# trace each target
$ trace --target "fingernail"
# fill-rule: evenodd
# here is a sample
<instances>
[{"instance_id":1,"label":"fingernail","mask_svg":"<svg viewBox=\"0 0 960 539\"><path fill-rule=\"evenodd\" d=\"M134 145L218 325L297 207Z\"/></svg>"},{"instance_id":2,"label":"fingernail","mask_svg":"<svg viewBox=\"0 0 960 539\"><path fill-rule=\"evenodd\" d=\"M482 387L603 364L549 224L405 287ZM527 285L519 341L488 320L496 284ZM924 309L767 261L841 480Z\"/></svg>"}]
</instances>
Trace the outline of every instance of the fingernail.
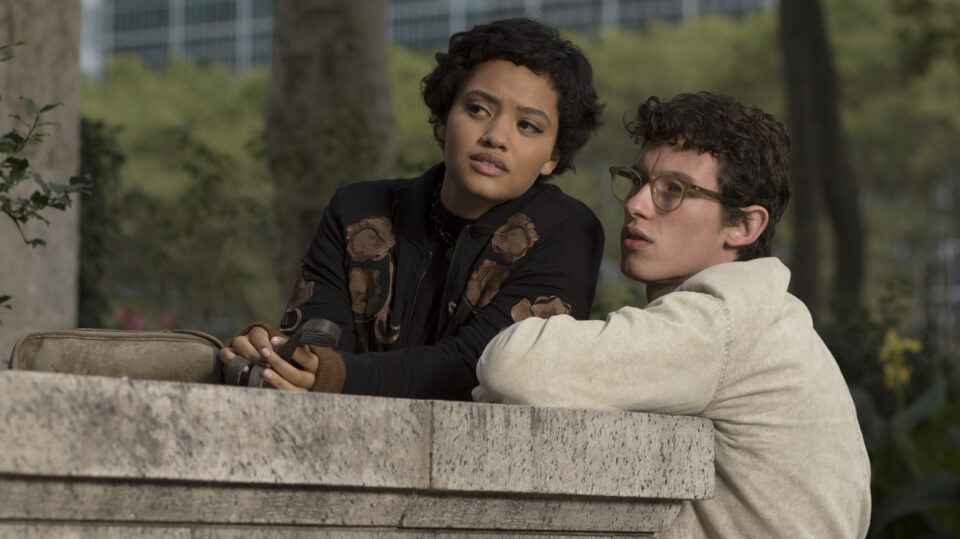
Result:
<instances>
[{"instance_id":1,"label":"fingernail","mask_svg":"<svg viewBox=\"0 0 960 539\"><path fill-rule=\"evenodd\" d=\"M280 337L276 337L271 338L271 343L275 345L279 344L281 340Z\"/></svg>"},{"instance_id":2,"label":"fingernail","mask_svg":"<svg viewBox=\"0 0 960 539\"><path fill-rule=\"evenodd\" d=\"M273 372L270 370L264 370L262 374L263 378L270 379L273 377Z\"/></svg>"},{"instance_id":3,"label":"fingernail","mask_svg":"<svg viewBox=\"0 0 960 539\"><path fill-rule=\"evenodd\" d=\"M260 351L262 357L266 358L270 356L271 352L269 348L265 347Z\"/></svg>"}]
</instances>

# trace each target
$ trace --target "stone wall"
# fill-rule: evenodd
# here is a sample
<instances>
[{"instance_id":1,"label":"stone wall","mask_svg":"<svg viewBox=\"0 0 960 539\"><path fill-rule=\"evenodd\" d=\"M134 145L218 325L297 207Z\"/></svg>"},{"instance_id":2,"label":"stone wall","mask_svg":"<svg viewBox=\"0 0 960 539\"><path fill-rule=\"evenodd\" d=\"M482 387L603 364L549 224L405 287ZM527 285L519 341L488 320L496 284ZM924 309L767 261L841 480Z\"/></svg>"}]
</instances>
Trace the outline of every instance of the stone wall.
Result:
<instances>
[{"instance_id":1,"label":"stone wall","mask_svg":"<svg viewBox=\"0 0 960 539\"><path fill-rule=\"evenodd\" d=\"M0 536L59 537L126 537L133 534L157 537L292 537L324 535L373 536L611 535L652 533L670 526L683 500L709 498L713 490L713 431L709 420L689 417L285 392L221 386L15 371L0 372Z\"/></svg>"},{"instance_id":2,"label":"stone wall","mask_svg":"<svg viewBox=\"0 0 960 539\"><path fill-rule=\"evenodd\" d=\"M46 141L26 154L32 169L48 181L64 183L79 170L79 78L80 0L1 0L0 5L0 44L12 44L24 40L25 45L12 48L13 59L0 64L0 127L5 133L14 126L8 114L26 112L19 97L28 96L41 106L52 103L64 104L44 116L44 120L57 123L44 129L49 135ZM50 220L50 226L36 220L27 225L27 237L40 237L47 241L47 247L31 248L24 243L14 224L6 215L0 214L0 295L11 295L12 310L0 308L0 358L7 358L17 338L31 329L75 327L77 314L78 240L79 213L77 201L67 212L50 210L42 214ZM36 186L31 181L23 183L30 188L19 193L28 197ZM0 369L5 368L6 362L0 360Z\"/></svg>"}]
</instances>

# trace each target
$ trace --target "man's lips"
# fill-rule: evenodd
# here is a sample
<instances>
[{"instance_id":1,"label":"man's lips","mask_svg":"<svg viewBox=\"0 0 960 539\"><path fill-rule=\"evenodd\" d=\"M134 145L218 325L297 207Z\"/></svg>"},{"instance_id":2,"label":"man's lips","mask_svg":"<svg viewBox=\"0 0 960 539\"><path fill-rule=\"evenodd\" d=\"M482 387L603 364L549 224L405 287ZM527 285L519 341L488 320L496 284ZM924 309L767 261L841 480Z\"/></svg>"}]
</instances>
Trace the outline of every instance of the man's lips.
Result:
<instances>
[{"instance_id":1,"label":"man's lips","mask_svg":"<svg viewBox=\"0 0 960 539\"><path fill-rule=\"evenodd\" d=\"M496 155L485 153L474 154L469 157L471 166L480 173L488 175L499 175L508 172L508 168L503 160Z\"/></svg>"},{"instance_id":2,"label":"man's lips","mask_svg":"<svg viewBox=\"0 0 960 539\"><path fill-rule=\"evenodd\" d=\"M624 228L621 235L622 245L629 249L639 249L652 244L652 240L646 235L640 231L635 229Z\"/></svg>"}]
</instances>

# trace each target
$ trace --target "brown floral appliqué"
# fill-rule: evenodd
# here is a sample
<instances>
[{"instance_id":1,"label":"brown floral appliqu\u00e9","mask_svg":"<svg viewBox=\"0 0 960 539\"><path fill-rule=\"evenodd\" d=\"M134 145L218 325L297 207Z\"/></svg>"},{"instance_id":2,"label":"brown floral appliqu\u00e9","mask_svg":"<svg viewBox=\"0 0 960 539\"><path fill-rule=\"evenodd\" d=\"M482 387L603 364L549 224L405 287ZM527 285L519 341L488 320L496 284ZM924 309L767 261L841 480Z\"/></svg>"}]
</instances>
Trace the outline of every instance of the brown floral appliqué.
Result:
<instances>
[{"instance_id":1,"label":"brown floral appliqu\u00e9","mask_svg":"<svg viewBox=\"0 0 960 539\"><path fill-rule=\"evenodd\" d=\"M315 282L307 280L307 275L304 270L300 276L294 287L293 293L285 309L285 313L279 329L286 331L294 329L299 324L302 319L302 313L298 307L309 299L313 294Z\"/></svg>"},{"instance_id":2,"label":"brown floral appliqu\u00e9","mask_svg":"<svg viewBox=\"0 0 960 539\"><path fill-rule=\"evenodd\" d=\"M469 305L476 307L481 308L487 305L499 292L502 285L510 273L506 267L498 264L489 259L485 259L471 276L467 284L464 296Z\"/></svg>"},{"instance_id":3,"label":"brown floral appliqu\u00e9","mask_svg":"<svg viewBox=\"0 0 960 539\"><path fill-rule=\"evenodd\" d=\"M353 267L350 272L348 284L352 311L357 314L369 317L376 313L379 308L380 290L380 273L377 269L358 267Z\"/></svg>"},{"instance_id":4,"label":"brown floral appliqu\u00e9","mask_svg":"<svg viewBox=\"0 0 960 539\"><path fill-rule=\"evenodd\" d=\"M572 311L570 305L563 301L558 296L542 296L537 298L533 304L525 298L516 304L511 310L511 318L516 322L535 316L541 318L548 318L555 315L568 314Z\"/></svg>"},{"instance_id":5,"label":"brown floral appliqu\u00e9","mask_svg":"<svg viewBox=\"0 0 960 539\"><path fill-rule=\"evenodd\" d=\"M539 236L530 218L520 212L512 216L501 226L495 232L491 242L494 251L502 256L508 263L512 263L525 255L528 249L532 247L538 240Z\"/></svg>"},{"instance_id":6,"label":"brown floral appliqu\u00e9","mask_svg":"<svg viewBox=\"0 0 960 539\"><path fill-rule=\"evenodd\" d=\"M364 262L368 260L382 260L395 244L395 238L392 232L392 225L389 219L377 216L365 218L347 227L346 234L347 250L355 262Z\"/></svg>"}]
</instances>

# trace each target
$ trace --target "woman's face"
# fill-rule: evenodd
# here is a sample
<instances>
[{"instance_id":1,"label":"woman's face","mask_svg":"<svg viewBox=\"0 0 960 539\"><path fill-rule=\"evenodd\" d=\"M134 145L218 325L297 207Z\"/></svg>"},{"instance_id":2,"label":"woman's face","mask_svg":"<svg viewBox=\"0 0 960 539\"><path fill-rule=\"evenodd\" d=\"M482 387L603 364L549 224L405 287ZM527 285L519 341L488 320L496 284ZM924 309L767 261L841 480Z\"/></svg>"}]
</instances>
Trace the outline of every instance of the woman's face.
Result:
<instances>
[{"instance_id":1,"label":"woman's face","mask_svg":"<svg viewBox=\"0 0 960 539\"><path fill-rule=\"evenodd\" d=\"M444 143L444 157L446 169L441 195L444 206L454 214L467 219L476 219L494 206L519 196L528 190L541 174L551 174L560 157L555 151L559 120L557 96L549 77L536 74L527 68L504 60L491 60L478 65L460 87L452 105L438 132Z\"/></svg>"}]
</instances>

